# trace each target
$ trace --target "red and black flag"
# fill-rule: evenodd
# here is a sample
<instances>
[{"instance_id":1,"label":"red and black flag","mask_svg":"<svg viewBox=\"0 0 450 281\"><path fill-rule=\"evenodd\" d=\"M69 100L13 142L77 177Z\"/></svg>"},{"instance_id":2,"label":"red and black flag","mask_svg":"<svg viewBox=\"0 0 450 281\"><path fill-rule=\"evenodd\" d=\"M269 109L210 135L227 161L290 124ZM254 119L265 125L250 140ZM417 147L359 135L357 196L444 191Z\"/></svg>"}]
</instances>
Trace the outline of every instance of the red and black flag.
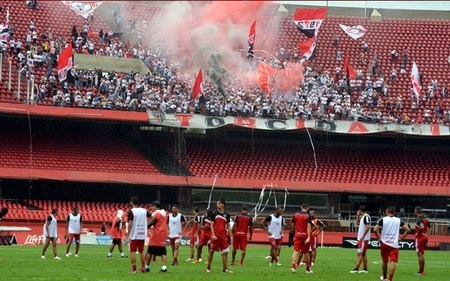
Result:
<instances>
[{"instance_id":1,"label":"red and black flag","mask_svg":"<svg viewBox=\"0 0 450 281\"><path fill-rule=\"evenodd\" d=\"M248 51L247 58L249 58L254 57L254 53L253 51L256 34L256 19L252 24L249 32L248 41Z\"/></svg>"},{"instance_id":2,"label":"red and black flag","mask_svg":"<svg viewBox=\"0 0 450 281\"><path fill-rule=\"evenodd\" d=\"M346 53L344 61L344 68L343 70L346 75L347 79L347 82L349 85L350 81L356 79L356 72L352 66L350 65L349 60L348 54Z\"/></svg>"},{"instance_id":3,"label":"red and black flag","mask_svg":"<svg viewBox=\"0 0 450 281\"><path fill-rule=\"evenodd\" d=\"M328 8L319 8L315 9L301 8L297 8L293 20L301 32L305 34L309 38L316 37L319 29L328 11Z\"/></svg>"},{"instance_id":4,"label":"red and black flag","mask_svg":"<svg viewBox=\"0 0 450 281\"><path fill-rule=\"evenodd\" d=\"M297 46L300 52L302 61L306 61L314 57L314 55L317 43L316 37L311 37L311 38L303 42L298 43L298 45Z\"/></svg>"}]
</instances>

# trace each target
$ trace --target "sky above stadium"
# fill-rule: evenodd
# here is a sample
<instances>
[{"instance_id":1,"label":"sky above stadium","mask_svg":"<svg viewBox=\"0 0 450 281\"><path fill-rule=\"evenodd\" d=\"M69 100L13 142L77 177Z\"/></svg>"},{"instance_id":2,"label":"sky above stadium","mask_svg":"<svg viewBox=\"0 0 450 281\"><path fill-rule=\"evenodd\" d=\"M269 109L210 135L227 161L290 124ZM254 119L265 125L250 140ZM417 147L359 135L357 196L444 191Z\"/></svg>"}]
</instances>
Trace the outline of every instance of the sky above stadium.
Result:
<instances>
[{"instance_id":1,"label":"sky above stadium","mask_svg":"<svg viewBox=\"0 0 450 281\"><path fill-rule=\"evenodd\" d=\"M450 1L275 1L276 3L283 4L303 5L337 7L372 8L396 9L413 10L427 10L446 11L450 11Z\"/></svg>"}]
</instances>

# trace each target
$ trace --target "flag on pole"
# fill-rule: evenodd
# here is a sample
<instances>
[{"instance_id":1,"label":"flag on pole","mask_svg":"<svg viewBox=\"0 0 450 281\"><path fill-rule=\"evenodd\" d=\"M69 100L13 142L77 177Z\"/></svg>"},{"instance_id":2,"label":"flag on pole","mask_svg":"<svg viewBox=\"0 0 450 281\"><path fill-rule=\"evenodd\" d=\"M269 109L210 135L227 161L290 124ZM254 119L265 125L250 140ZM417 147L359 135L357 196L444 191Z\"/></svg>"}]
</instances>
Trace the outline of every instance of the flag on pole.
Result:
<instances>
[{"instance_id":1,"label":"flag on pole","mask_svg":"<svg viewBox=\"0 0 450 281\"><path fill-rule=\"evenodd\" d=\"M67 72L71 69L73 65L72 52L72 44L69 43L68 47L63 50L59 55L58 60L58 75L60 82L61 82L67 79Z\"/></svg>"},{"instance_id":2,"label":"flag on pole","mask_svg":"<svg viewBox=\"0 0 450 281\"><path fill-rule=\"evenodd\" d=\"M419 72L417 66L415 62L413 62L413 64L411 74L412 89L414 94L415 94L417 100L419 100L420 96L421 87L420 82Z\"/></svg>"},{"instance_id":3,"label":"flag on pole","mask_svg":"<svg viewBox=\"0 0 450 281\"><path fill-rule=\"evenodd\" d=\"M9 41L9 17L10 19L9 7L8 7L6 15L6 19L4 24L0 24L0 41L3 43L8 43Z\"/></svg>"},{"instance_id":4,"label":"flag on pole","mask_svg":"<svg viewBox=\"0 0 450 281\"><path fill-rule=\"evenodd\" d=\"M356 79L356 72L352 66L350 65L349 60L348 54L346 53L344 61L344 71L346 75L347 79L347 83L349 83L351 79L352 80Z\"/></svg>"},{"instance_id":5,"label":"flag on pole","mask_svg":"<svg viewBox=\"0 0 450 281\"><path fill-rule=\"evenodd\" d=\"M298 43L298 45L297 46L300 51L302 61L306 61L313 57L317 43L316 37L311 37L311 38L303 42Z\"/></svg>"},{"instance_id":6,"label":"flag on pole","mask_svg":"<svg viewBox=\"0 0 450 281\"><path fill-rule=\"evenodd\" d=\"M6 19L6 25L9 25L10 15L9 7L7 8Z\"/></svg>"},{"instance_id":7,"label":"flag on pole","mask_svg":"<svg viewBox=\"0 0 450 281\"><path fill-rule=\"evenodd\" d=\"M201 68L198 73L197 77L192 89L192 96L191 94L192 100L194 100L196 99L198 95L203 93L203 78Z\"/></svg>"},{"instance_id":8,"label":"flag on pole","mask_svg":"<svg viewBox=\"0 0 450 281\"><path fill-rule=\"evenodd\" d=\"M354 26L348 26L340 24L339 25L343 30L345 33L351 37L356 40L364 36L367 31L364 27L360 25Z\"/></svg>"},{"instance_id":9,"label":"flag on pole","mask_svg":"<svg viewBox=\"0 0 450 281\"><path fill-rule=\"evenodd\" d=\"M308 38L317 37L318 31L328 11L328 8L319 8L315 9L301 8L297 8L293 20L301 32L305 34Z\"/></svg>"},{"instance_id":10,"label":"flag on pole","mask_svg":"<svg viewBox=\"0 0 450 281\"><path fill-rule=\"evenodd\" d=\"M256 35L256 30L255 32L256 24L256 19L252 24L249 32L248 41L248 53L247 57L249 58L254 56L253 50L254 46L254 43Z\"/></svg>"}]
</instances>

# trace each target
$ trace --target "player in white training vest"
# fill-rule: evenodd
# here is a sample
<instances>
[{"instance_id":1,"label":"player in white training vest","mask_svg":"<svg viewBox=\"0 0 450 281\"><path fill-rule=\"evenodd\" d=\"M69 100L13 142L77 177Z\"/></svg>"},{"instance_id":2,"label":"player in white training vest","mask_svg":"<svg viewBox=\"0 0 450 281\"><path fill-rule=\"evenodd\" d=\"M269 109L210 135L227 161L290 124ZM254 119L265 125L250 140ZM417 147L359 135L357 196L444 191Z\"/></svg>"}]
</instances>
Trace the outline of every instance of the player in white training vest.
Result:
<instances>
[{"instance_id":1,"label":"player in white training vest","mask_svg":"<svg viewBox=\"0 0 450 281\"><path fill-rule=\"evenodd\" d=\"M357 247L358 247L357 251L358 257L356 264L354 268L350 273L368 273L368 263L366 253L370 239L371 219L370 215L368 214L365 206L361 205L357 213L356 222L358 226L358 234L357 239L358 243ZM359 270L362 261L363 263L363 270Z\"/></svg>"},{"instance_id":2,"label":"player in white training vest","mask_svg":"<svg viewBox=\"0 0 450 281\"><path fill-rule=\"evenodd\" d=\"M404 232L400 240L403 240L408 234L410 230L408 226L400 219L394 216L394 209L389 207L386 210L386 216L378 220L377 224L374 229L374 232L377 238L381 245L382 267L383 274L382 278L386 281L391 281L393 278L398 260L399 252L399 234L400 228L403 228ZM387 279L387 264L390 260L389 276ZM382 228L381 238L379 232L380 228Z\"/></svg>"},{"instance_id":3,"label":"player in white training vest","mask_svg":"<svg viewBox=\"0 0 450 281\"><path fill-rule=\"evenodd\" d=\"M281 263L279 263L279 257L281 246L283 231L284 231L285 221L282 216L283 210L281 207L278 207L274 213L267 217L263 222L264 229L265 229L269 239L271 246L271 255L270 267L275 262L277 266L281 266Z\"/></svg>"},{"instance_id":4,"label":"player in white training vest","mask_svg":"<svg viewBox=\"0 0 450 281\"><path fill-rule=\"evenodd\" d=\"M52 243L52 247L54 258L54 259L58 260L62 259L58 257L57 252L57 242L58 238L57 231L57 219L56 219L58 212L57 208L53 209L51 215L48 216L45 223L43 227L43 235L45 239L43 246L43 249L41 257L43 259L45 259L45 253L50 243L51 241Z\"/></svg>"},{"instance_id":5,"label":"player in white training vest","mask_svg":"<svg viewBox=\"0 0 450 281\"><path fill-rule=\"evenodd\" d=\"M145 241L148 235L148 219L150 216L146 209L139 207L140 202L138 197L133 196L130 200L130 204L132 208L128 213L128 222L127 237L130 242L130 259L132 267L131 273L135 273L137 271L136 262L136 251L139 251L141 263L140 272L146 272L145 265L145 256L143 252L144 248Z\"/></svg>"},{"instance_id":6,"label":"player in white training vest","mask_svg":"<svg viewBox=\"0 0 450 281\"><path fill-rule=\"evenodd\" d=\"M67 216L66 236L66 245L67 243L66 252L66 257L68 257L72 254L68 251L70 251L70 247L74 240L76 244L75 257L78 257L78 255L80 244L80 235L82 228L82 218L81 214L78 213L78 207L74 207L73 209L73 213L72 213Z\"/></svg>"},{"instance_id":7,"label":"player in white training vest","mask_svg":"<svg viewBox=\"0 0 450 281\"><path fill-rule=\"evenodd\" d=\"M186 219L178 210L178 205L172 205L172 213L169 215L168 220L169 236L170 243L172 250L173 260L171 265L178 265L178 258L179 248L181 240L182 234L184 231L186 224Z\"/></svg>"}]
</instances>

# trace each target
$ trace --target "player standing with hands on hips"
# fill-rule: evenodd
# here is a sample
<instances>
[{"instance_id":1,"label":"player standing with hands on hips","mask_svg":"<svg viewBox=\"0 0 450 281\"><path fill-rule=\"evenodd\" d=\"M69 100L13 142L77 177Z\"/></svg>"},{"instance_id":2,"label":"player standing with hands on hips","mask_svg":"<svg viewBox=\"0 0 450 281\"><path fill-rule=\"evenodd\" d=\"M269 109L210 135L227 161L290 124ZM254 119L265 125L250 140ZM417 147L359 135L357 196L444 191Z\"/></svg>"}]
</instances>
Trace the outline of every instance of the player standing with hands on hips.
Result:
<instances>
[{"instance_id":1,"label":"player standing with hands on hips","mask_svg":"<svg viewBox=\"0 0 450 281\"><path fill-rule=\"evenodd\" d=\"M402 241L407 235L410 230L408 226L399 218L394 216L394 209L389 206L386 210L386 216L378 220L377 224L374 229L374 232L378 240L381 245L382 267L383 274L382 279L384 281L392 281L395 271L398 260L399 252L399 234L400 228L403 228L404 234L400 238ZM390 261L389 276L387 274L387 265ZM382 227L382 232L380 237L379 231Z\"/></svg>"}]
</instances>

